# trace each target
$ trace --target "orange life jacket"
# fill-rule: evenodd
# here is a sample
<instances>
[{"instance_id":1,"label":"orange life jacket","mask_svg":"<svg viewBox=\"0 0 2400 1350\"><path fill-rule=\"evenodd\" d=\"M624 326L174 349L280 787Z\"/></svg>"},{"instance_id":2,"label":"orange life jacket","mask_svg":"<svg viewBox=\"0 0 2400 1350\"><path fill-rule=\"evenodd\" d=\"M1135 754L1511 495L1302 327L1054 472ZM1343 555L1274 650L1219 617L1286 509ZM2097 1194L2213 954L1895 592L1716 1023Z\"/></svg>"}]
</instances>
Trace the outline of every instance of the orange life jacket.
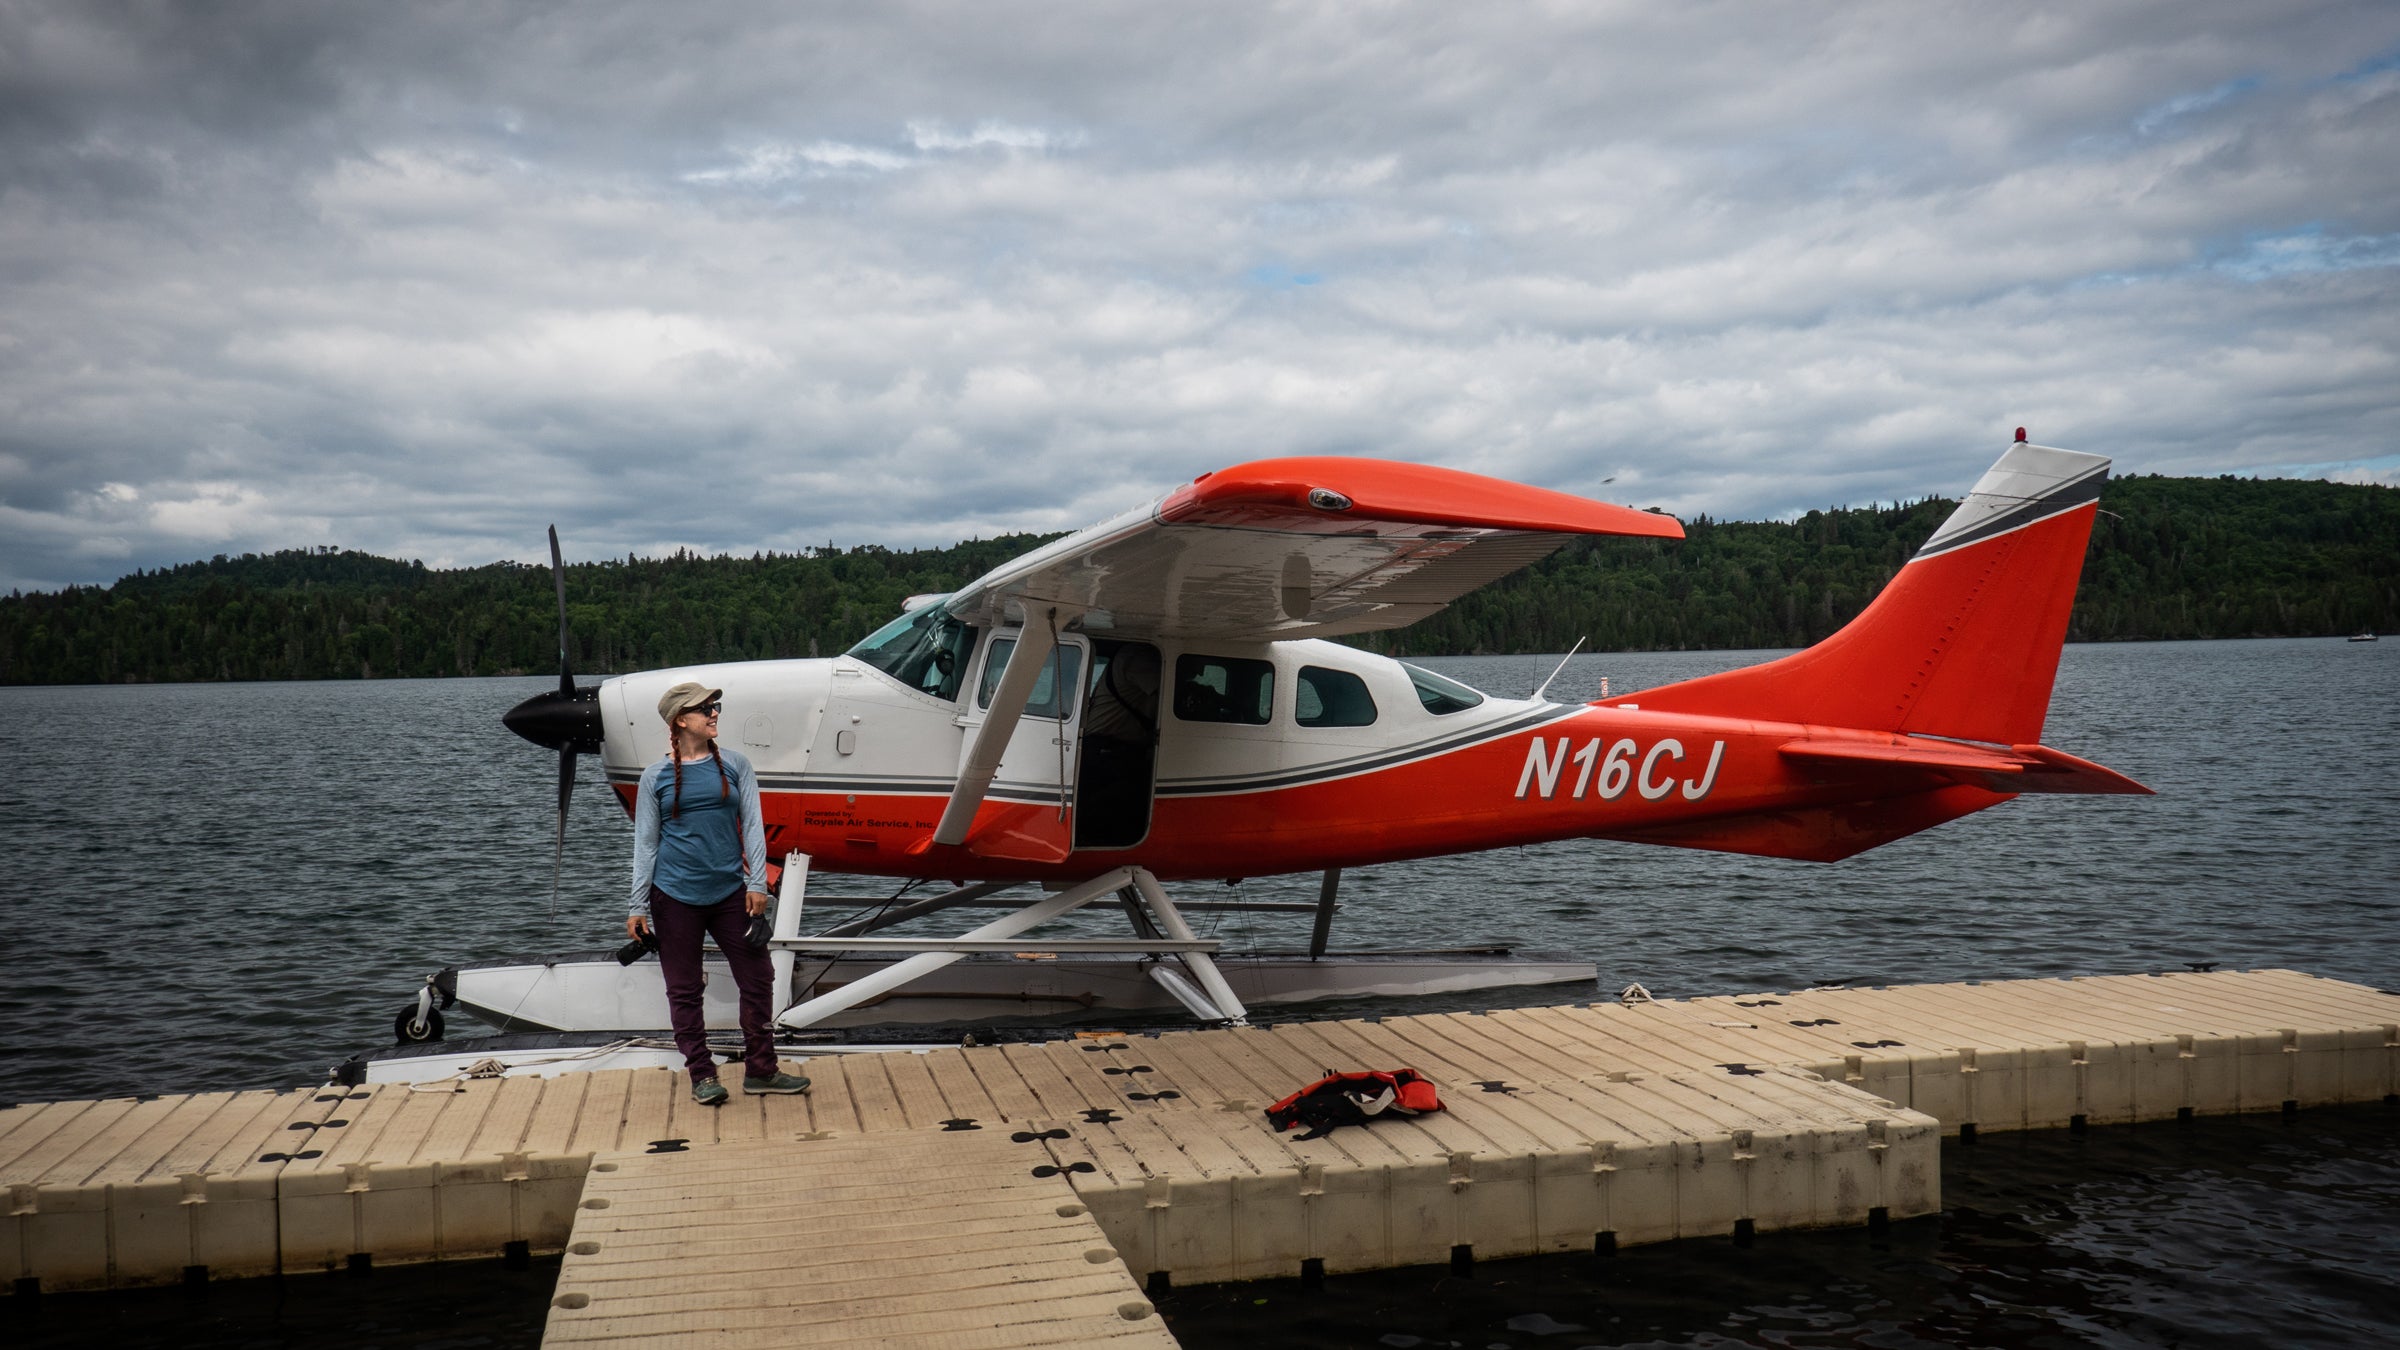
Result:
<instances>
[{"instance_id":1,"label":"orange life jacket","mask_svg":"<svg viewBox=\"0 0 2400 1350\"><path fill-rule=\"evenodd\" d=\"M1414 1069L1402 1068L1390 1071L1333 1072L1268 1107L1265 1114L1279 1132L1304 1124L1311 1128L1301 1139L1316 1139L1343 1125L1363 1124L1382 1113L1410 1116L1443 1109L1435 1085Z\"/></svg>"}]
</instances>

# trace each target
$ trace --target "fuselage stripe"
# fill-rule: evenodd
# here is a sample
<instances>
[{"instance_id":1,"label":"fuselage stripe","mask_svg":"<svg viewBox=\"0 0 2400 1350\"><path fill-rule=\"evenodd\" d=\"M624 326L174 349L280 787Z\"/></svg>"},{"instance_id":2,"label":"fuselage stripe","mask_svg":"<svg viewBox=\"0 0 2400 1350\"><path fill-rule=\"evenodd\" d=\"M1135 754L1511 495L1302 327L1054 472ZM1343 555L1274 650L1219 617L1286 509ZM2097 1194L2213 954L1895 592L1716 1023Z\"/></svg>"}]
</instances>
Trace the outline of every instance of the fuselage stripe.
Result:
<instances>
[{"instance_id":1,"label":"fuselage stripe","mask_svg":"<svg viewBox=\"0 0 2400 1350\"><path fill-rule=\"evenodd\" d=\"M1157 787L1157 795L1182 797L1231 794L1306 785L1385 769L1440 756L1469 746L1496 740L1583 713L1583 706L1548 705L1534 712L1458 735L1346 760L1332 761L1302 769L1268 774L1206 779L1162 780Z\"/></svg>"},{"instance_id":2,"label":"fuselage stripe","mask_svg":"<svg viewBox=\"0 0 2400 1350\"><path fill-rule=\"evenodd\" d=\"M1195 797L1235 794L1302 786L1378 771L1428 759L1577 716L1586 710L1582 705L1545 705L1532 711L1456 735L1293 770L1241 776L1159 780L1154 793L1161 797ZM872 794L882 796L948 796L956 787L955 779L916 776L854 776L831 778L789 773L759 773L761 791ZM1058 797L1056 784L1000 780L986 794L993 799L1048 801ZM609 782L627 785L638 783L641 770L608 769Z\"/></svg>"}]
</instances>

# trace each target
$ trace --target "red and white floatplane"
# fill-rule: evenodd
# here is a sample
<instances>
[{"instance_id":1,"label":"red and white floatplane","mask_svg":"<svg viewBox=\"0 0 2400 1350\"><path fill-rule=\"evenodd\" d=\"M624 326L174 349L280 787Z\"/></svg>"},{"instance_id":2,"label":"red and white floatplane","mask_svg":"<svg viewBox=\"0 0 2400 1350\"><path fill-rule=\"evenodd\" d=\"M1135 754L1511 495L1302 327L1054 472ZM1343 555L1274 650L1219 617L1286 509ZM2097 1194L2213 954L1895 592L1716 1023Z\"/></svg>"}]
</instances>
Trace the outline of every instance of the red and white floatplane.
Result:
<instances>
[{"instance_id":1,"label":"red and white floatplane","mask_svg":"<svg viewBox=\"0 0 2400 1350\"><path fill-rule=\"evenodd\" d=\"M681 666L578 686L567 668L561 568L561 684L509 711L508 726L560 755L560 841L578 755L595 753L628 815L642 768L666 742L655 699L685 679L723 689L728 738L755 763L778 896L771 940L781 1029L799 1044L859 1039L846 1026L916 1024L918 1041L956 1038L930 1028L1013 1014L1184 1012L1205 1023L1242 1023L1256 1005L1594 980L1592 964L1572 955L1494 951L1331 951L1327 941L1342 868L1550 841L1598 839L1831 862L2028 793L2146 793L2138 782L2039 742L2107 459L2025 443L2022 433L1863 614L1815 647L1764 664L1584 704L1499 696L1329 638L1403 627L1585 535L1680 540L1673 517L1438 467L1358 458L1278 458L1223 469L1017 559L949 594L926 595L841 657ZM525 1073L675 1059L635 1034L667 1023L658 965L598 953L447 967L398 1019L402 1042L432 1036L450 1000L505 1030L543 1034L507 1054L479 1045L409 1045L345 1067L368 1078L418 1076L455 1061ZM1195 932L1188 916L1242 903L1171 897L1195 883L1293 873L1322 875L1318 901L1265 905L1312 915L1308 939L1282 951L1229 952ZM830 873L923 887L811 933L809 886ZM1037 936L1044 925L1091 906L1122 913L1123 936ZM733 987L720 966L708 989L711 1026L733 1027ZM916 935L934 915L979 919L944 935Z\"/></svg>"}]
</instances>

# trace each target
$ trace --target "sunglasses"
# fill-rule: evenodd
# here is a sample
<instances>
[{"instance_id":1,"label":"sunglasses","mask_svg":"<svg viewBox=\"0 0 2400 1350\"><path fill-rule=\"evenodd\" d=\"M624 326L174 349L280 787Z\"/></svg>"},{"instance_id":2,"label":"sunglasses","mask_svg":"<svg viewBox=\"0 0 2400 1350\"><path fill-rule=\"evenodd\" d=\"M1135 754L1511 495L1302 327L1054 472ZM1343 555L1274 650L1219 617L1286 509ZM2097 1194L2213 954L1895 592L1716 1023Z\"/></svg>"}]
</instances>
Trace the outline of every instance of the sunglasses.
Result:
<instances>
[{"instance_id":1,"label":"sunglasses","mask_svg":"<svg viewBox=\"0 0 2400 1350\"><path fill-rule=\"evenodd\" d=\"M723 706L721 700L693 706L687 708L683 711L688 714L696 714L708 717L713 717L719 714Z\"/></svg>"}]
</instances>

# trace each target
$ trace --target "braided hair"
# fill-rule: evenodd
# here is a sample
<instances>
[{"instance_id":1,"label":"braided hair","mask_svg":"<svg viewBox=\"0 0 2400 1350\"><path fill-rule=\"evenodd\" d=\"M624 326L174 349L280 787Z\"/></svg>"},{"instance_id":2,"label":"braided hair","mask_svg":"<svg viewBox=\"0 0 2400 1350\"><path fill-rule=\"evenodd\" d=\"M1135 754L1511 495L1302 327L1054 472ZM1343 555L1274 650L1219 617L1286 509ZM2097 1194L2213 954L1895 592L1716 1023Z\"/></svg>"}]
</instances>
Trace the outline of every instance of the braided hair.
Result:
<instances>
[{"instance_id":1,"label":"braided hair","mask_svg":"<svg viewBox=\"0 0 2400 1350\"><path fill-rule=\"evenodd\" d=\"M670 818L679 820L682 783L682 758L677 730L670 721L670 737L669 758L674 772L674 792ZM720 800L730 796L730 776L723 762L714 738L710 738L707 744L710 755L720 776Z\"/></svg>"}]
</instances>

